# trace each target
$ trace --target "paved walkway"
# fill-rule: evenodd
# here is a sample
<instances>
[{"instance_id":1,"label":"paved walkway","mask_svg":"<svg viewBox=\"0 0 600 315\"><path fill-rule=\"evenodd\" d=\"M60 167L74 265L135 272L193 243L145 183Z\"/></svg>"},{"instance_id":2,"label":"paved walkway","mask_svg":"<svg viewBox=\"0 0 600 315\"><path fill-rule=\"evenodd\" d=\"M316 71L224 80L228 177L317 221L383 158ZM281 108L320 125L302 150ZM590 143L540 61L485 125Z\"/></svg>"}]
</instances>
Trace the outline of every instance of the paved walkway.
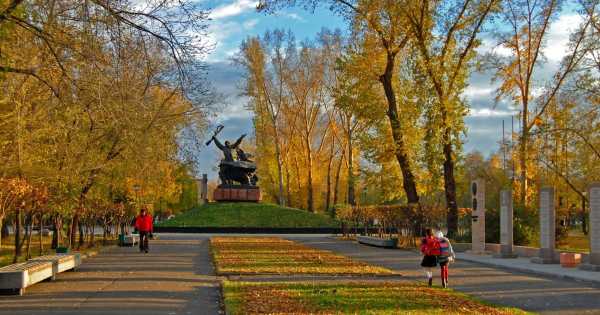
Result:
<instances>
[{"instance_id":1,"label":"paved walkway","mask_svg":"<svg viewBox=\"0 0 600 315\"><path fill-rule=\"evenodd\" d=\"M488 266L525 272L539 275L578 281L588 282L600 286L600 272L588 271L575 268L564 268L559 264L539 264L531 263L531 258L515 258L509 259L495 258L491 255L477 255L465 253L457 253L457 259L483 264Z\"/></svg>"},{"instance_id":2,"label":"paved walkway","mask_svg":"<svg viewBox=\"0 0 600 315\"><path fill-rule=\"evenodd\" d=\"M13 315L25 314L29 315L46 314L93 314L104 315L121 314L125 315L134 314L146 315L157 314L173 315L186 314L219 314L220 289L218 280L214 275L213 267L208 250L208 238L199 236L161 235L160 240L151 241L149 254L138 253L137 248L113 248L94 257L85 260L77 272L67 272L59 274L56 281L40 283L28 288L24 296L0 296L0 314Z\"/></svg>"},{"instance_id":3,"label":"paved walkway","mask_svg":"<svg viewBox=\"0 0 600 315\"><path fill-rule=\"evenodd\" d=\"M455 289L496 304L518 307L530 311L538 312L544 314L600 314L600 286L564 279L534 275L527 273L485 266L480 264L460 260L450 266L450 285ZM361 245L354 242L338 240L330 237L310 238L298 237L293 239L314 247L329 250L367 262L399 271L409 279L424 281L424 275L419 266L421 258L418 253L404 250L385 249ZM436 281L439 285L439 275Z\"/></svg>"}]
</instances>

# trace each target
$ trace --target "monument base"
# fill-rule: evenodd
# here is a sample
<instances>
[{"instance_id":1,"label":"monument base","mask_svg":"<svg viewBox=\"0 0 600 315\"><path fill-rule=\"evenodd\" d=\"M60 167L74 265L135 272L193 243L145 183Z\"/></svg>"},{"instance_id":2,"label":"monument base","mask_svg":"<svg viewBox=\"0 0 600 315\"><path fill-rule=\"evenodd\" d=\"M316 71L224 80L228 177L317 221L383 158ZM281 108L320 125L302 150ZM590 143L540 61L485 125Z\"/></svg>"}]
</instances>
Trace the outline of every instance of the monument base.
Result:
<instances>
[{"instance_id":1,"label":"monument base","mask_svg":"<svg viewBox=\"0 0 600 315\"><path fill-rule=\"evenodd\" d=\"M600 271L600 265L594 264L581 264L579 267L579 269L589 271L593 271L597 272Z\"/></svg>"},{"instance_id":2,"label":"monument base","mask_svg":"<svg viewBox=\"0 0 600 315\"><path fill-rule=\"evenodd\" d=\"M213 195L213 199L218 202L259 202L261 199L261 192L259 187L245 186L223 186L215 189Z\"/></svg>"}]
</instances>

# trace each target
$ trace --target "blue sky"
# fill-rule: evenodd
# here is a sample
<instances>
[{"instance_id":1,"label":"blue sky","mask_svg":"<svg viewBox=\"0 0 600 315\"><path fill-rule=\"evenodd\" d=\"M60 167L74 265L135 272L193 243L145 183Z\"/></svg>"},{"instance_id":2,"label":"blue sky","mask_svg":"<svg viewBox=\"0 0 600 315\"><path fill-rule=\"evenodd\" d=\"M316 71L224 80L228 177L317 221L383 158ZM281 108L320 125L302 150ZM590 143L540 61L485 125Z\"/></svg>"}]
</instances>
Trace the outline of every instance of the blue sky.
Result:
<instances>
[{"instance_id":1,"label":"blue sky","mask_svg":"<svg viewBox=\"0 0 600 315\"><path fill-rule=\"evenodd\" d=\"M218 92L225 96L225 104L217 116L212 119L213 124L220 123L226 125L220 137L226 139L234 139L243 133L252 134L252 114L245 109L246 99L240 96L240 86L242 78L242 71L229 60L237 51L242 41L250 36L262 35L265 31L280 28L292 30L298 40L311 39L324 27L332 29L338 28L345 31L347 27L345 21L324 7L316 9L314 13L299 9L287 9L274 16L256 12L255 8L258 1L252 0L204 0L203 4L212 11L209 32L209 41L214 47L214 51L205 59L210 68L208 77ZM466 118L467 132L464 148L465 152L479 151L487 155L498 148L498 143L502 137L502 123L504 119L507 132L510 131L511 117L515 112L510 103L502 102L494 106L494 93L496 86L490 82L491 75L487 73L474 73L471 78L469 87L465 90L464 95L471 105L471 112ZM564 12L551 26L544 53L548 63L538 72L541 82L555 71L566 50L569 32L581 20L571 12ZM199 170L203 173L209 173L209 178L216 178L216 166L220 157L218 150L212 146L200 152L200 158L204 163ZM479 49L481 53L493 50L500 54L505 53L501 48L495 47L489 35L482 35L483 44ZM515 128L518 128L518 119L515 119Z\"/></svg>"}]
</instances>

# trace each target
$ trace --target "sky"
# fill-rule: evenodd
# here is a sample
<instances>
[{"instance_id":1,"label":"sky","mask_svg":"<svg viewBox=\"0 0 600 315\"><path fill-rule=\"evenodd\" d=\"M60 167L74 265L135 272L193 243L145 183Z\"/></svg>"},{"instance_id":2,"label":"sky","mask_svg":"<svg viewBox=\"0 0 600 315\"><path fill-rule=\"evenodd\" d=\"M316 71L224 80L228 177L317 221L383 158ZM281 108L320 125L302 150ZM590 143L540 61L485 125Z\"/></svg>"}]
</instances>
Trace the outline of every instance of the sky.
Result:
<instances>
[{"instance_id":1,"label":"sky","mask_svg":"<svg viewBox=\"0 0 600 315\"><path fill-rule=\"evenodd\" d=\"M252 114L244 107L248 100L241 96L242 70L230 60L238 52L241 42L246 38L263 34L268 30L279 28L292 30L298 40L311 39L323 28L347 30L346 22L323 6L311 12L299 8L293 9L286 9L274 15L259 13L255 10L258 0L204 0L203 3L211 10L208 42L214 46L213 52L204 59L209 67L208 78L216 90L225 97L219 112L211 120L212 125L223 124L225 127L218 139L235 139L243 133L253 135ZM473 73L463 95L470 105L470 111L465 120L467 129L463 147L465 152L479 151L486 156L498 149L498 145L502 138L502 124L504 120L507 136L511 129L511 117L514 116L514 128L518 131L519 123L515 115L519 112L506 101L495 104L494 99L497 83L491 83L491 73ZM541 82L550 77L557 68L566 51L570 31L579 24L580 18L570 11L565 11L551 25L544 52L547 63L538 71L538 78ZM200 173L209 173L209 178L215 178L221 153L212 145L199 152L199 158L203 163L200 167ZM495 47L493 38L488 34L482 34L482 45L477 49L482 53L493 51L499 54L508 53L500 47Z\"/></svg>"}]
</instances>

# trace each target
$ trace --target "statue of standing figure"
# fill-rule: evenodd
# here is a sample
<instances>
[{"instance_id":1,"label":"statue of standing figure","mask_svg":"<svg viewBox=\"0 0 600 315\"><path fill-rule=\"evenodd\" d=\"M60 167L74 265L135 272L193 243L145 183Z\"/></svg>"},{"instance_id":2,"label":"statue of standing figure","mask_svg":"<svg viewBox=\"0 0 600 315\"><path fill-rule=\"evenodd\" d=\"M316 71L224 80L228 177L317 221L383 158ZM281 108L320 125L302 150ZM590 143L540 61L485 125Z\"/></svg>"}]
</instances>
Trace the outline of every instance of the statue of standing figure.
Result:
<instances>
[{"instance_id":1,"label":"statue of standing figure","mask_svg":"<svg viewBox=\"0 0 600 315\"><path fill-rule=\"evenodd\" d=\"M258 181L258 178L255 173L256 169L256 164L249 159L250 155L246 153L239 147L246 135L245 133L241 136L232 144L227 140L223 145L216 137L223 128L223 126L218 126L216 131L207 145L214 141L215 145L223 152L223 158L219 165L219 175L221 182L221 186L232 186L236 182L243 186L255 186ZM236 159L234 159L234 153L235 151Z\"/></svg>"}]
</instances>

